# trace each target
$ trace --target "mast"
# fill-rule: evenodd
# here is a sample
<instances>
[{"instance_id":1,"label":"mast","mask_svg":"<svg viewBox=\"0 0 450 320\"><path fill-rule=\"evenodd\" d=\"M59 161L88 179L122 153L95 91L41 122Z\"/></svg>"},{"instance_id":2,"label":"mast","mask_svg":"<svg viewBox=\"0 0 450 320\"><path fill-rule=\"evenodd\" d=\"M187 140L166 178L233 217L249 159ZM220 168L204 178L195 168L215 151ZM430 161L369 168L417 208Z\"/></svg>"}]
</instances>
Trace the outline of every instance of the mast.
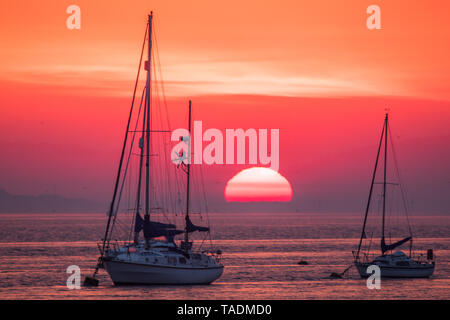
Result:
<instances>
[{"instance_id":1,"label":"mast","mask_svg":"<svg viewBox=\"0 0 450 320\"><path fill-rule=\"evenodd\" d=\"M383 140L385 129L386 123L384 123L378 148L375 165L372 178L369 194L365 212L365 216L363 224L363 226L360 239L356 256L356 259L358 259L362 243L362 241L365 235L365 229L367 221L368 213L370 206L373 190L378 165L379 157Z\"/></svg>"},{"instance_id":2,"label":"mast","mask_svg":"<svg viewBox=\"0 0 450 320\"><path fill-rule=\"evenodd\" d=\"M147 101L145 101L144 106L144 112L142 128L142 135L139 142L140 153L139 170L138 184L137 193L136 207L135 226L137 217L140 215L141 193L142 183L142 171L144 155L144 147L145 131L147 106ZM139 240L139 233L140 231L135 229L134 240L135 243L137 244Z\"/></svg>"},{"instance_id":3,"label":"mast","mask_svg":"<svg viewBox=\"0 0 450 320\"><path fill-rule=\"evenodd\" d=\"M189 248L188 242L189 243L188 229L187 222L189 219L190 194L190 179L191 147L191 100L189 100L189 119L188 128L189 132L188 143L188 153L187 160L188 158L187 169L187 185L186 206L186 216L185 237L184 242L185 240L185 247L187 252Z\"/></svg>"},{"instance_id":4,"label":"mast","mask_svg":"<svg viewBox=\"0 0 450 320\"><path fill-rule=\"evenodd\" d=\"M382 243L384 243L385 235L385 218L386 198L386 182L387 162L387 150L388 130L388 113L386 113L385 122L385 143L384 164L384 171L383 192L383 201L382 222ZM383 249L382 247L382 254L384 254Z\"/></svg>"},{"instance_id":5,"label":"mast","mask_svg":"<svg viewBox=\"0 0 450 320\"><path fill-rule=\"evenodd\" d=\"M149 30L148 35L148 64L147 73L146 96L147 113L146 122L146 133L147 137L146 142L146 176L145 211L145 220L147 221L149 220L150 206L150 153L150 122L151 100L151 86L150 88L151 80L151 56L152 42L151 38L152 32L152 10L148 18L148 26ZM149 244L147 238L146 240L147 247Z\"/></svg>"}]
</instances>

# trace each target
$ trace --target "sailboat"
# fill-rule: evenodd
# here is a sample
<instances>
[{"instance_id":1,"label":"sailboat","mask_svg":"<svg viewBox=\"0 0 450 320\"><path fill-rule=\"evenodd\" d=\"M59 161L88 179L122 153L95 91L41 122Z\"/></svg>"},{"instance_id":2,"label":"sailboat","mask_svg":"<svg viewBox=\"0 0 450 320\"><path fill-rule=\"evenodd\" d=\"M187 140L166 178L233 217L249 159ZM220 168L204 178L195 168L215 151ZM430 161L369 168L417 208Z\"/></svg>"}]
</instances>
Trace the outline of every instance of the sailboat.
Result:
<instances>
[{"instance_id":1,"label":"sailboat","mask_svg":"<svg viewBox=\"0 0 450 320\"><path fill-rule=\"evenodd\" d=\"M388 113L386 113L378 150L368 198L361 235L357 251L353 251L354 263L361 277L366 278L371 274L367 273L367 269L371 264L380 267L381 277L386 278L424 278L429 277L433 274L435 267L435 263L432 249L428 249L426 259L413 259L412 254L413 238L411 228L409 225L409 219L407 219L408 223L409 235L402 239L392 243L386 244L386 233L385 229L386 223L386 209L387 195L386 191L387 185L394 184L386 181L387 165L388 142L390 134L388 119ZM366 239L366 230L367 220L373 192L375 181L383 141L384 139L384 174L382 200L382 209L381 236L380 247L381 255L371 259L369 252L362 253L362 247L363 239ZM409 255L399 250L393 251L409 241L410 246ZM404 202L406 212L406 201Z\"/></svg>"},{"instance_id":2,"label":"sailboat","mask_svg":"<svg viewBox=\"0 0 450 320\"><path fill-rule=\"evenodd\" d=\"M172 223L157 222L150 218L152 211L151 200L151 187L152 183L150 176L152 149L151 134L162 130L151 129L152 104L151 93L152 25L153 13L150 13L142 47L141 58L127 127L111 204L109 208L105 234L99 245L100 255L93 276L85 278L85 285L99 285L96 276L99 269L105 269L115 285L126 284L209 284L216 280L222 275L224 267L220 262L221 251L208 250L198 251L194 249L193 241L190 241L189 235L194 232L210 233L209 227L196 226L192 221L190 214L190 187L191 183L190 144L188 154L184 154L185 161L179 165L186 177L186 205L184 215L184 229L177 229L176 225ZM143 134L139 140L138 159L137 190L133 209L132 226L134 236L120 245L112 240L111 235L116 223L119 204L126 175L130 171L127 159L136 154L129 142L128 136L133 132L133 140L135 132ZM148 59L145 63L145 68L147 72L146 83L141 100L145 100L143 116L139 118L141 113L139 108L136 124L141 123L142 131L130 129L136 91L146 40L148 44ZM191 129L191 101L189 101L189 133ZM184 235L184 239L177 244L176 235ZM145 209L141 209L141 202L145 202ZM181 138L188 141L190 136ZM125 150L129 150L127 158ZM145 213L142 218L141 210ZM143 239L139 238L143 233ZM143 186L145 178L145 189Z\"/></svg>"}]
</instances>

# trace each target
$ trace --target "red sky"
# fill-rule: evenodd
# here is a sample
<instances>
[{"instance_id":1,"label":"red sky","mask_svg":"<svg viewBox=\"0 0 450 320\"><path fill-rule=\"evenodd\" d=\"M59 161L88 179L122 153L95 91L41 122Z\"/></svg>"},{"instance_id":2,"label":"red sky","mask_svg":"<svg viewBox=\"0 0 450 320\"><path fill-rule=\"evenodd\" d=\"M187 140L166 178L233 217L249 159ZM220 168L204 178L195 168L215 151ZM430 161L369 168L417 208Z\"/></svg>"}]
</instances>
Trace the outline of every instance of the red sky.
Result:
<instances>
[{"instance_id":1,"label":"red sky","mask_svg":"<svg viewBox=\"0 0 450 320\"><path fill-rule=\"evenodd\" d=\"M381 30L368 30L366 9L373 1L85 1L3 1L0 7L0 187L14 193L57 193L105 200L109 197L132 92L147 15L150 10L154 10L157 41L169 104L175 110L181 110L189 98L193 99L196 120L202 120L206 128L280 128L280 171L291 183L294 190L293 207L303 210L319 209L323 206L358 208L366 195L385 107L391 108L392 129L397 135L396 144L405 177L420 208L432 207L436 211L448 213L450 188L449 160L450 124L450 38L449 3L444 1L376 1L381 9ZM208 168L212 197L218 206L222 205L225 182L245 166L221 166ZM72 3L81 7L81 30L68 30L66 9Z\"/></svg>"}]
</instances>

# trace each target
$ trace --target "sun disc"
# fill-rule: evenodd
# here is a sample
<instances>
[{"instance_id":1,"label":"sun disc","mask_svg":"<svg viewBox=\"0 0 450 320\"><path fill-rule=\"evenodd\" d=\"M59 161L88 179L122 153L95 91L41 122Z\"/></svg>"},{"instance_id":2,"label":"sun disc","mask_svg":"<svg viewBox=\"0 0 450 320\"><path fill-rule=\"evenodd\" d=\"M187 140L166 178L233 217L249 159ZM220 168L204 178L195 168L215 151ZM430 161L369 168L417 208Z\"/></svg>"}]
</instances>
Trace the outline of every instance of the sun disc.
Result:
<instances>
[{"instance_id":1,"label":"sun disc","mask_svg":"<svg viewBox=\"0 0 450 320\"><path fill-rule=\"evenodd\" d=\"M291 200L293 193L292 188L288 180L278 172L269 168L261 167L252 167L241 171L231 178L227 183L225 190L225 199L229 202L242 202L279 201L286 202Z\"/></svg>"}]
</instances>

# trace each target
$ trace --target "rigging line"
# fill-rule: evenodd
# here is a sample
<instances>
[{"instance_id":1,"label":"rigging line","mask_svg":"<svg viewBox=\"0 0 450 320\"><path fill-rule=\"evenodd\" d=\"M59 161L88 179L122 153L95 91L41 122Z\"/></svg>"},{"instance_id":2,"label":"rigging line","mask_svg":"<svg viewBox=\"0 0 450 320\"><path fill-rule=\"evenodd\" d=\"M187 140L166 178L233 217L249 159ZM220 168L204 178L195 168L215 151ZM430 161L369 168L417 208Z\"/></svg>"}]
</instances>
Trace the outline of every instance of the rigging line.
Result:
<instances>
[{"instance_id":1,"label":"rigging line","mask_svg":"<svg viewBox=\"0 0 450 320\"><path fill-rule=\"evenodd\" d=\"M371 236L367 252L368 256L370 253L370 251L373 239L373 233L372 231Z\"/></svg>"},{"instance_id":2,"label":"rigging line","mask_svg":"<svg viewBox=\"0 0 450 320\"><path fill-rule=\"evenodd\" d=\"M161 194L159 198L161 199L160 207L166 209L162 211L162 215L166 222L171 223L171 222L167 215L166 215L169 203L169 199L168 198L170 194L169 190L167 190L166 179L168 176L167 170L163 171L163 159L160 157L156 163L158 170L156 170L155 176L157 175L156 183L158 183L158 190L160 190ZM162 127L163 122L159 89L158 85L154 85L155 94L156 100L155 98L156 106L153 107L157 114L153 117L154 121L158 120L160 121L159 125ZM164 149L164 143L160 140L156 140L156 147L159 151L163 153L163 158L166 159L166 153ZM155 54L153 51L153 66L154 78L157 82L157 77L155 61ZM166 173L164 176L164 171Z\"/></svg>"},{"instance_id":3,"label":"rigging line","mask_svg":"<svg viewBox=\"0 0 450 320\"><path fill-rule=\"evenodd\" d=\"M200 166L200 170L201 182L201 186L202 188L205 206L205 213L207 221L207 225L209 229L208 234L210 246L211 250L213 250L212 238L210 224L209 209L207 201L206 190L204 182L203 167L204 166Z\"/></svg>"},{"instance_id":4,"label":"rigging line","mask_svg":"<svg viewBox=\"0 0 450 320\"><path fill-rule=\"evenodd\" d=\"M169 116L166 97L164 89L164 84L162 78L162 71L157 41L156 38L156 32L154 33L155 41L156 55L154 61L158 61L159 68L158 69L160 78L159 85L160 83L162 93L164 106L165 108L167 125L170 131L171 126ZM172 204L173 210L176 215L176 200L170 192L166 196L167 201ZM172 176L169 174L168 176L167 185L170 191L172 187ZM167 151L169 152L169 157L171 151L165 150L164 157L167 165ZM161 124L163 123L162 116L162 111L160 108L160 118ZM176 177L178 176L176 174L174 178L176 186L178 185ZM156 77L156 65L155 67L155 79ZM175 174L174 169L173 172Z\"/></svg>"},{"instance_id":5,"label":"rigging line","mask_svg":"<svg viewBox=\"0 0 450 320\"><path fill-rule=\"evenodd\" d=\"M166 169L167 173L166 182L167 190L166 195L166 199L167 203L171 205L171 210L173 213L176 209L176 201L173 194L169 191L173 190L173 186L172 182L173 176L173 168L174 164L168 159L168 155L170 155L171 150L170 146L171 145L166 142L164 143L163 144L163 151L164 149L163 159ZM160 118L161 124L163 123L162 110L161 111L161 116Z\"/></svg>"},{"instance_id":6,"label":"rigging line","mask_svg":"<svg viewBox=\"0 0 450 320\"><path fill-rule=\"evenodd\" d=\"M127 193L127 199L126 206L127 210L125 211L126 217L127 215L129 219L129 214L130 210L129 209L131 205L132 199L131 201L132 193L132 188L131 184L133 180L133 162L131 158L130 167L128 178ZM123 237L127 240L124 240L124 246L126 242L130 242L130 236L129 234L128 238ZM126 228L124 234L126 235Z\"/></svg>"},{"instance_id":7,"label":"rigging line","mask_svg":"<svg viewBox=\"0 0 450 320\"><path fill-rule=\"evenodd\" d=\"M413 235L411 226L409 216L407 201L407 197L406 190L404 190L403 185L400 174L396 153L394 146L394 144L390 127L389 128L389 134L391 137L390 142L391 140L391 147L393 155L397 178L399 182L400 190L402 198L404 208L408 225L408 228L411 236Z\"/></svg>"},{"instance_id":8,"label":"rigging line","mask_svg":"<svg viewBox=\"0 0 450 320\"><path fill-rule=\"evenodd\" d=\"M197 250L199 250L200 251L203 246L203 245L206 240L207 236L205 235L203 238L201 243Z\"/></svg>"},{"instance_id":9,"label":"rigging line","mask_svg":"<svg viewBox=\"0 0 450 320\"><path fill-rule=\"evenodd\" d=\"M180 190L182 190L185 188L184 171L180 172L180 170L182 167L182 163L179 164L181 165L175 166L173 167L174 179L174 183L176 188L177 194L175 201L176 213L176 215L181 214L179 215L183 214L184 210L182 207L182 202L180 192ZM170 159L172 159L173 154L169 154Z\"/></svg>"},{"instance_id":10,"label":"rigging line","mask_svg":"<svg viewBox=\"0 0 450 320\"><path fill-rule=\"evenodd\" d=\"M211 230L210 232L211 228L208 232L209 241L211 250L212 250L214 249L212 239ZM209 214L208 216L208 227L209 225Z\"/></svg>"},{"instance_id":11,"label":"rigging line","mask_svg":"<svg viewBox=\"0 0 450 320\"><path fill-rule=\"evenodd\" d=\"M204 180L203 170L203 166L200 166L200 170L197 171L200 171L201 179L202 188L204 200L205 205L205 209L208 214L209 210L209 209L207 201L206 190ZM208 224L209 222L209 217L208 219Z\"/></svg>"},{"instance_id":12,"label":"rigging line","mask_svg":"<svg viewBox=\"0 0 450 320\"><path fill-rule=\"evenodd\" d=\"M158 165L159 169L159 177L161 186L160 190L162 190L162 194L161 198L163 199L162 207L168 207L170 201L169 196L170 198L170 190L165 190L166 186L166 179L163 178L163 164L161 163L162 159L159 159ZM158 85L154 86L157 99L157 104L158 118L160 122L159 124L162 128L163 123L160 96L160 90ZM164 147L164 142L159 141L158 145L158 149L163 153L164 162L167 166L166 159L166 151ZM157 83L158 77L156 70L155 55L157 54L153 53L154 78ZM166 178L170 180L166 169L167 175L166 173ZM168 220L167 216L165 220Z\"/></svg>"},{"instance_id":13,"label":"rigging line","mask_svg":"<svg viewBox=\"0 0 450 320\"><path fill-rule=\"evenodd\" d=\"M184 217L184 211L185 213L182 203L182 199L180 195L180 190L185 190L187 187L185 176L186 173L183 166L185 162L181 162L176 168L175 166L175 181L178 193L177 196L177 201L178 213ZM186 113L183 119L183 123L187 122L188 115ZM184 197L186 195L183 195L183 199Z\"/></svg>"},{"instance_id":14,"label":"rigging line","mask_svg":"<svg viewBox=\"0 0 450 320\"><path fill-rule=\"evenodd\" d=\"M136 203L135 208L136 206L135 221L132 223L132 227L135 226L135 222L138 216L140 216L141 205L142 187L143 172L144 152L144 145L145 135L144 131L147 121L148 103L148 99L145 99L144 106L144 111L142 119L142 124L143 131L141 137L139 141L139 145L140 151L138 177L136 195ZM134 242L137 243L139 239L139 231L134 232ZM147 90L148 81L145 87L145 93L146 91L145 97L147 98L148 88Z\"/></svg>"},{"instance_id":15,"label":"rigging line","mask_svg":"<svg viewBox=\"0 0 450 320\"><path fill-rule=\"evenodd\" d=\"M158 93L157 80L154 76L155 74L154 50L152 50L151 55L151 77L153 94L152 105L152 110L150 126L154 127L155 118L158 112ZM152 200L153 206L157 207L161 206L156 195L156 191L159 190L159 186L157 186L158 181L160 172L157 159L152 162L151 173L152 178L150 182L151 188L154 192L152 192L152 198L155 193L155 197ZM155 153L155 149L159 154L158 144L156 139L156 145L153 140L153 138L150 142L151 144L151 148Z\"/></svg>"},{"instance_id":16,"label":"rigging line","mask_svg":"<svg viewBox=\"0 0 450 320\"><path fill-rule=\"evenodd\" d=\"M129 226L122 221L118 220L117 219L117 224L116 229L120 229L121 232L126 234L127 229L128 227Z\"/></svg>"},{"instance_id":17,"label":"rigging line","mask_svg":"<svg viewBox=\"0 0 450 320\"><path fill-rule=\"evenodd\" d=\"M192 208L195 208L195 213L198 214L200 219L203 220L203 218L202 211L203 213L202 199L201 186L199 168L196 168L196 170L191 169L191 182L192 192L191 194L196 196L191 200L192 206Z\"/></svg>"},{"instance_id":18,"label":"rigging line","mask_svg":"<svg viewBox=\"0 0 450 320\"><path fill-rule=\"evenodd\" d=\"M201 189L203 196L204 200L206 217L207 221L207 225L210 230L211 230L210 226L209 209L208 203L207 200L206 190L204 180L203 169L203 165L200 165L199 171L199 174L196 175L200 175L201 184L202 185L198 187ZM212 238L211 233L209 230L208 233L210 244L211 249L212 247ZM203 238L206 239L206 238L207 237Z\"/></svg>"},{"instance_id":19,"label":"rigging line","mask_svg":"<svg viewBox=\"0 0 450 320\"><path fill-rule=\"evenodd\" d=\"M113 197L110 206L109 214L102 247L102 251L101 255L103 256L108 238L109 229L114 208L115 198L116 200L117 191L120 179L120 175L122 168L122 163L124 155L127 142L129 126L131 121L135 98L137 87L139 80L140 71L142 62L143 53L145 45L145 40L147 33L148 27L146 27L143 44L142 46L140 59L138 69L133 95L128 121L125 134L124 142L122 150L118 169L113 193Z\"/></svg>"},{"instance_id":20,"label":"rigging line","mask_svg":"<svg viewBox=\"0 0 450 320\"><path fill-rule=\"evenodd\" d=\"M182 203L183 203L181 199L182 199L180 195L180 190L185 190L187 187L185 177L185 172L183 169L183 162L176 167L175 182L177 187L178 193L178 208L179 214L183 216L184 218L184 209ZM183 123L187 123L187 115L186 113L183 119ZM184 198L185 194L183 194ZM180 171L181 168L181 173Z\"/></svg>"},{"instance_id":21,"label":"rigging line","mask_svg":"<svg viewBox=\"0 0 450 320\"><path fill-rule=\"evenodd\" d=\"M134 132L132 136L130 147L130 150L128 155L124 173L123 176L122 183L117 203L116 209L114 213L114 218L113 223L111 228L111 232L113 231L114 225L116 221L121 199L122 198L122 194L124 187L129 166L131 156L134 144L136 132ZM139 107L135 126L135 131L137 128L139 120L139 116L141 112L142 105L144 94L144 90L141 98ZM147 89L144 86L143 90Z\"/></svg>"},{"instance_id":22,"label":"rigging line","mask_svg":"<svg viewBox=\"0 0 450 320\"><path fill-rule=\"evenodd\" d=\"M372 178L369 194L364 219L363 226L356 256L358 259L363 237L365 236L365 230L367 219L368 214L372 197L373 187L376 175L376 171L377 171L380 152L384 135L386 123L386 120L383 125L382 133L380 139L375 165Z\"/></svg>"},{"instance_id":23,"label":"rigging line","mask_svg":"<svg viewBox=\"0 0 450 320\"><path fill-rule=\"evenodd\" d=\"M132 182L134 177L133 176L133 161L131 161L130 164L130 172L128 181L127 196L127 208L130 208L132 201ZM131 241L130 234L127 240L129 242ZM127 212L128 214L128 209Z\"/></svg>"},{"instance_id":24,"label":"rigging line","mask_svg":"<svg viewBox=\"0 0 450 320\"><path fill-rule=\"evenodd\" d=\"M140 194L140 189L137 188L136 193L138 193L139 191L139 196L137 196L134 202L132 219L131 220L129 235L129 240L130 242L132 238L134 233L135 220L134 215L135 217L136 212L139 212L140 208L137 207L140 205ZM133 141L135 140L135 136L139 122L139 117L144 97L146 88L146 86L144 86L143 91L141 97L140 107L138 116L137 116L135 128L133 135ZM140 160L139 158L138 165L139 169L137 177L139 181L142 177L142 176ZM145 123L145 113L146 111L144 109L144 113L142 122ZM132 181L130 177L130 191L131 189ZM147 102L145 101L144 105ZM141 156L142 152L141 153L139 156ZM129 149L132 150L132 148ZM135 153L132 154L135 155Z\"/></svg>"},{"instance_id":25,"label":"rigging line","mask_svg":"<svg viewBox=\"0 0 450 320\"><path fill-rule=\"evenodd\" d=\"M151 70L152 58L152 43L153 37L152 24L153 26L152 20L153 16L152 13L149 17L148 27L149 25L148 46L148 66L146 82L147 83L146 94L146 109L148 109L146 116L146 119L143 125L143 129L144 131L146 126L147 133L146 146L142 148L142 151L146 150L145 165L145 218L149 220L150 213L152 192L150 176L151 172L151 163L150 150L153 150L153 146L151 142L152 138L150 131L152 128L152 118L151 114L152 108L152 100L153 96L152 93L153 89L151 83L152 85L152 74ZM145 242L147 248L149 246L149 242L144 233Z\"/></svg>"},{"instance_id":26,"label":"rigging line","mask_svg":"<svg viewBox=\"0 0 450 320\"><path fill-rule=\"evenodd\" d=\"M111 231L111 238L113 238L113 236L116 240L117 242L117 236L116 236L113 234L117 232L114 230L118 230L120 231L116 231L120 234L126 234L127 232L128 224L126 224L122 221L120 219L116 221L114 227L115 229ZM119 236L120 238L120 235Z\"/></svg>"},{"instance_id":27,"label":"rigging line","mask_svg":"<svg viewBox=\"0 0 450 320\"><path fill-rule=\"evenodd\" d=\"M383 189L383 207L382 228L382 240L384 243L385 233L385 229L386 201L386 184L387 164L387 155L388 135L388 115L386 112L385 125L385 130L384 151L384 177L383 182L384 180ZM382 250L382 254L384 254L383 249L380 250Z\"/></svg>"},{"instance_id":28,"label":"rigging line","mask_svg":"<svg viewBox=\"0 0 450 320\"><path fill-rule=\"evenodd\" d=\"M170 129L171 131L171 125L168 111L168 107L166 97L164 85L164 81L162 75L162 70L161 65L159 52L158 43L156 35L156 30L154 27L154 33L153 31L155 45L155 49L157 53L157 55L160 77L160 83L162 91L163 100L165 108L166 114L166 119L169 131ZM158 17L155 18L159 21Z\"/></svg>"}]
</instances>

